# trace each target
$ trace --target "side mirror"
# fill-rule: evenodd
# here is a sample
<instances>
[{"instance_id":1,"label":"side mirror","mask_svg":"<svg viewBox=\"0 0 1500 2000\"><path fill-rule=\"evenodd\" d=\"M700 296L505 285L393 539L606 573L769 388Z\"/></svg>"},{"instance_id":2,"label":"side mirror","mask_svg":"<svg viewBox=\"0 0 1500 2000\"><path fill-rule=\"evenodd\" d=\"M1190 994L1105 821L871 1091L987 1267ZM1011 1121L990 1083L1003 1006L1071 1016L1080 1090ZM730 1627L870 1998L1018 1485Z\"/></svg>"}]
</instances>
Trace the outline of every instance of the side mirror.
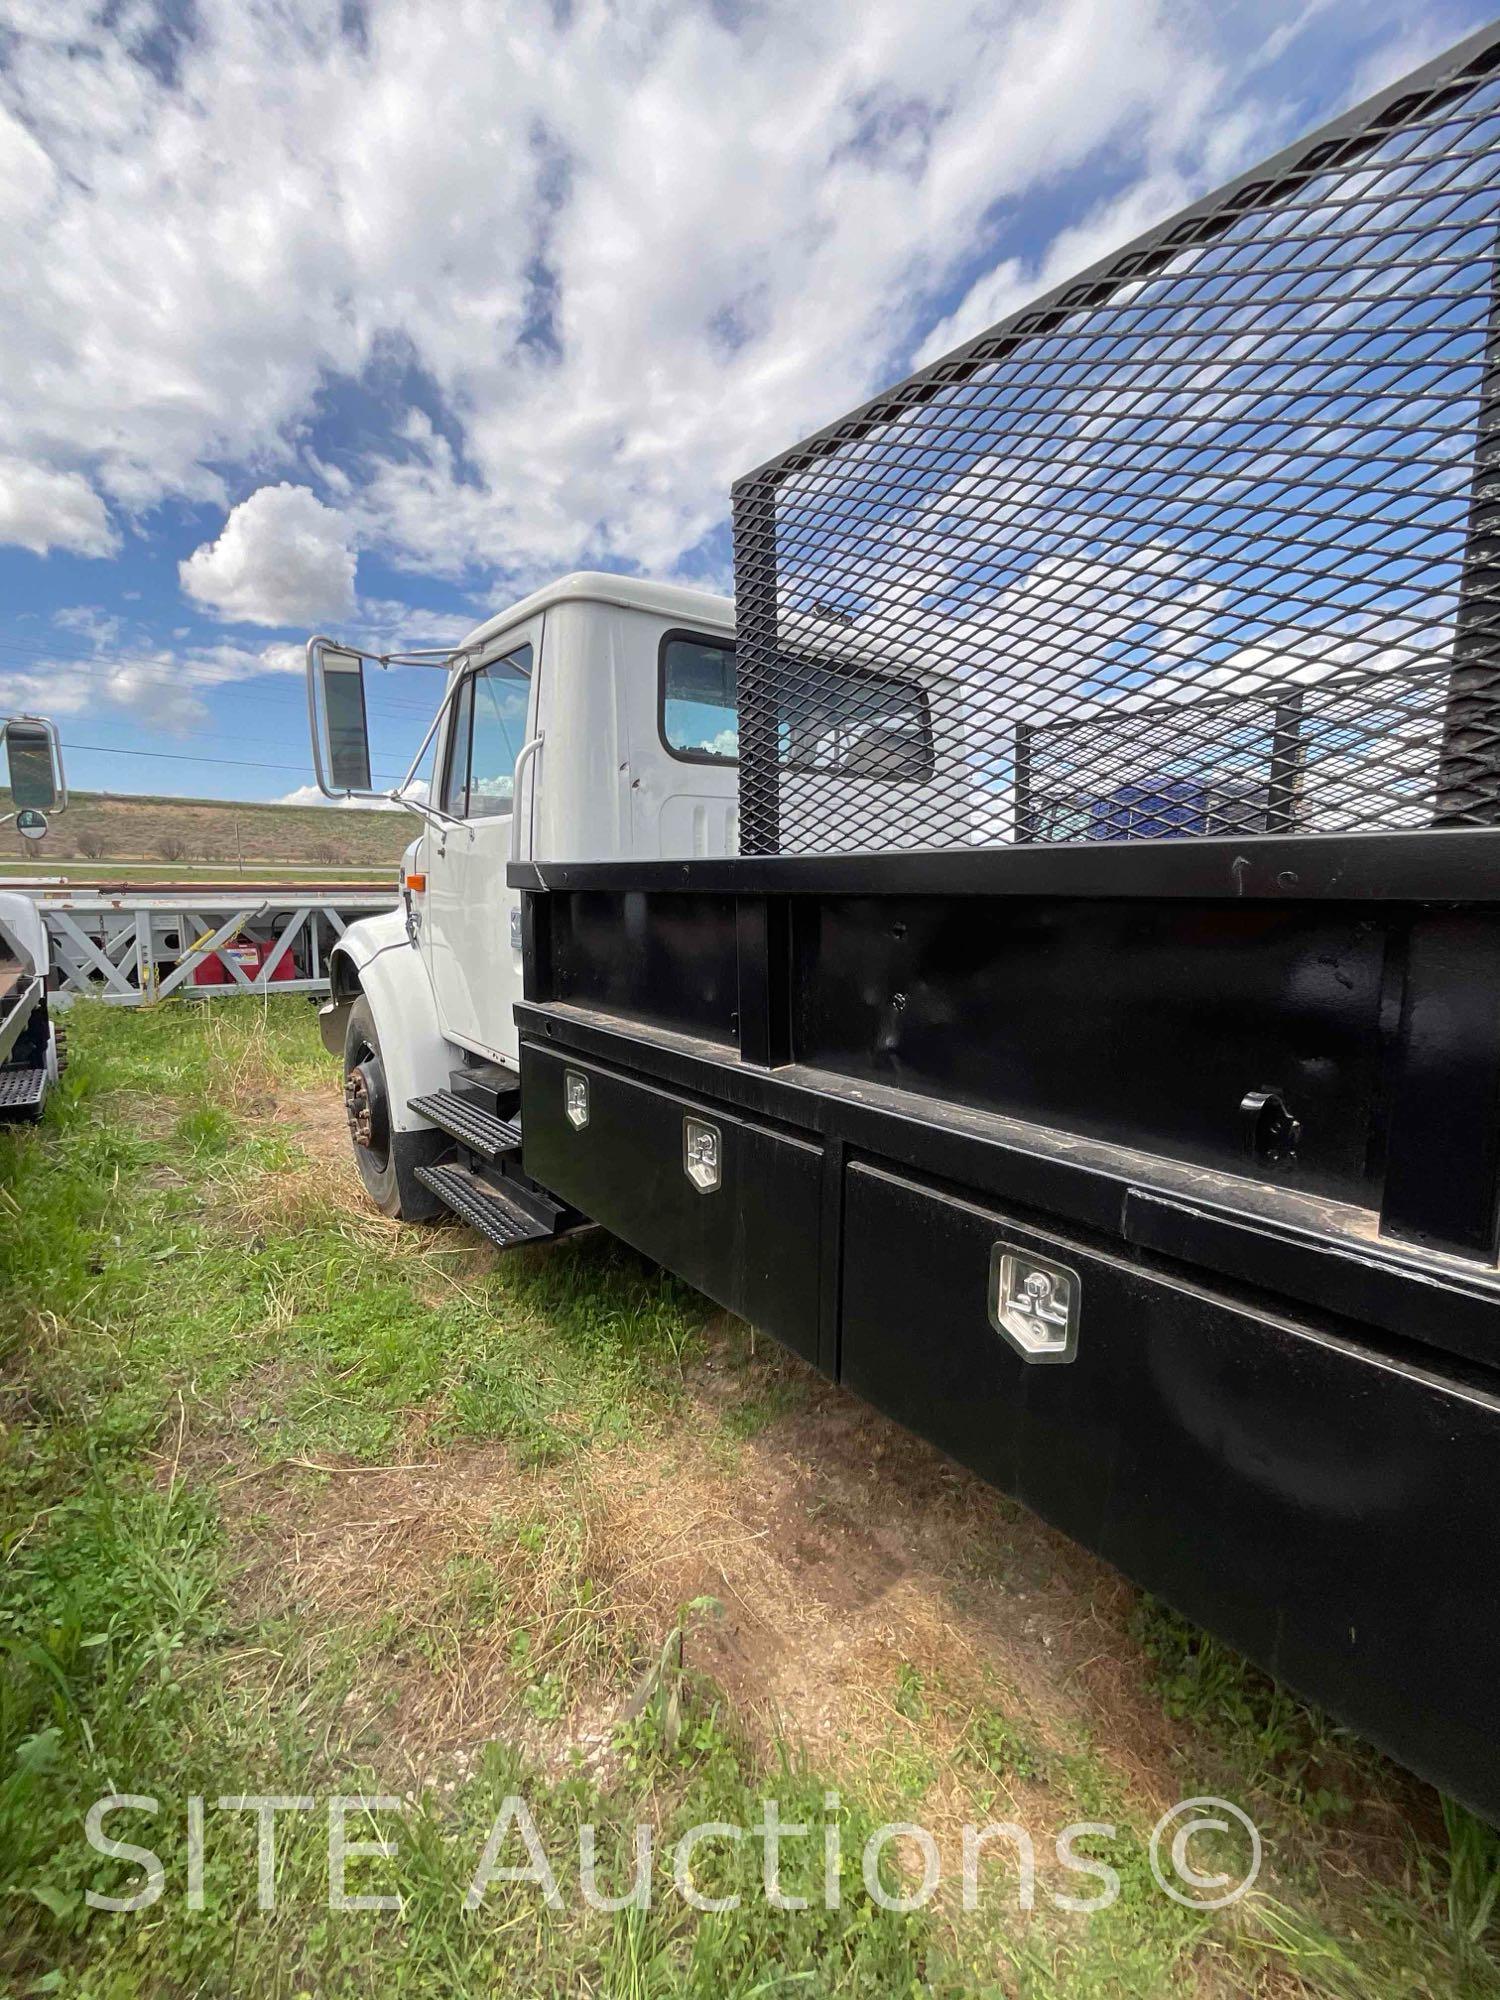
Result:
<instances>
[{"instance_id":1,"label":"side mirror","mask_svg":"<svg viewBox=\"0 0 1500 2000\"><path fill-rule=\"evenodd\" d=\"M4 749L12 800L19 813L65 810L67 798L60 743L55 725L44 718L26 716L7 719L0 727L0 742Z\"/></svg>"},{"instance_id":2,"label":"side mirror","mask_svg":"<svg viewBox=\"0 0 1500 2000\"><path fill-rule=\"evenodd\" d=\"M315 770L320 789L330 798L372 791L368 725L363 676L363 656L321 637L308 641L308 680Z\"/></svg>"}]
</instances>

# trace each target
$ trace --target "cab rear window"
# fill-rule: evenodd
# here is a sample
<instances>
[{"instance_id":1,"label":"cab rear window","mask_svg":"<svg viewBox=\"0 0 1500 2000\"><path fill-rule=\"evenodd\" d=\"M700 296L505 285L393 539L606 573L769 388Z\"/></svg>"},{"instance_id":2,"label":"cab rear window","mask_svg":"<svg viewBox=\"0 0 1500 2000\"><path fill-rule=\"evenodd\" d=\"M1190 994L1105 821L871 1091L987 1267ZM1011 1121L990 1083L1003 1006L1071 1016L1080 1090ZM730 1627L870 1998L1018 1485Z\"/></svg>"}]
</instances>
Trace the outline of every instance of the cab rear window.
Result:
<instances>
[{"instance_id":1,"label":"cab rear window","mask_svg":"<svg viewBox=\"0 0 1500 2000\"><path fill-rule=\"evenodd\" d=\"M787 769L922 782L933 774L931 730L926 694L915 682L831 663L809 673L809 693L796 714L778 717L780 763ZM739 740L735 651L730 644L674 634L662 643L660 716L662 740L670 753L687 761L737 763Z\"/></svg>"},{"instance_id":2,"label":"cab rear window","mask_svg":"<svg viewBox=\"0 0 1500 2000\"><path fill-rule=\"evenodd\" d=\"M739 753L735 655L733 646L689 637L669 636L663 644L661 659L661 736L666 747L673 755L693 761L735 763Z\"/></svg>"}]
</instances>

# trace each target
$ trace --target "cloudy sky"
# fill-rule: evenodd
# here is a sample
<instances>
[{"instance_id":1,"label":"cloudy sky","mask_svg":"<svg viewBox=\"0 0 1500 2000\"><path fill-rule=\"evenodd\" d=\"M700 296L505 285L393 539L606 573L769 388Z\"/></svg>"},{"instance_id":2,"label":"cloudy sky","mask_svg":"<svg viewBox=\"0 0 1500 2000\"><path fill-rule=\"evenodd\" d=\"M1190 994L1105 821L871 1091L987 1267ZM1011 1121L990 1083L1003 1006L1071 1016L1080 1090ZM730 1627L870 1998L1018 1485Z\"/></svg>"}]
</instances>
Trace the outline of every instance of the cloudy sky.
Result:
<instances>
[{"instance_id":1,"label":"cloudy sky","mask_svg":"<svg viewBox=\"0 0 1500 2000\"><path fill-rule=\"evenodd\" d=\"M299 641L313 627L384 645L442 642L547 577L585 564L728 588L727 492L731 478L1458 38L1485 16L1451 0L1046 0L708 0L610 5L574 0L0 0L0 710L41 709L61 720L75 786L261 799L294 794L308 779Z\"/></svg>"}]
</instances>

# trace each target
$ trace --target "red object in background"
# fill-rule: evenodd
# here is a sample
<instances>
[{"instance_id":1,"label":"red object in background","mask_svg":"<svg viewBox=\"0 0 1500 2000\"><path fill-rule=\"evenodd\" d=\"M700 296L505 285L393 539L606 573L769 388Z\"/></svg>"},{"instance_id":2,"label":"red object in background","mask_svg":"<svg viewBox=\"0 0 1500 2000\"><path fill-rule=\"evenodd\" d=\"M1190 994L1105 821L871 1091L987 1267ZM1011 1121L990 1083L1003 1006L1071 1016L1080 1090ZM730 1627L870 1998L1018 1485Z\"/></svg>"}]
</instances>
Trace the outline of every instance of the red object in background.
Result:
<instances>
[{"instance_id":1,"label":"red object in background","mask_svg":"<svg viewBox=\"0 0 1500 2000\"><path fill-rule=\"evenodd\" d=\"M220 952L208 955L195 966L191 975L191 983L198 986L231 986L235 984L232 974L222 960L233 957L248 980L257 978L275 948L275 943L239 942L221 947ZM294 962L294 948L288 948L270 975L271 983L297 978L297 969Z\"/></svg>"}]
</instances>

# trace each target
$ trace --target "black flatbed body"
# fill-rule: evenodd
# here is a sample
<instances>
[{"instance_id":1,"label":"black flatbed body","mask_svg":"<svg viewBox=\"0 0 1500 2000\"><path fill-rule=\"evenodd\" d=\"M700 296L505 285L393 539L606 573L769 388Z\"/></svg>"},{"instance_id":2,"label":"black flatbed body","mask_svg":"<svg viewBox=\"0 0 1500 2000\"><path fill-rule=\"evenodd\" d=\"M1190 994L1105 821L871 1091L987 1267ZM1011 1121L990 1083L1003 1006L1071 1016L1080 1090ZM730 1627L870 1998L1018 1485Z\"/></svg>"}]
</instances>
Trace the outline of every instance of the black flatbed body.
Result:
<instances>
[{"instance_id":1,"label":"black flatbed body","mask_svg":"<svg viewBox=\"0 0 1500 2000\"><path fill-rule=\"evenodd\" d=\"M1491 1704L1500 1666L1500 834L1466 832L869 857L801 857L512 869L522 894L527 998L519 1009L525 1169L535 1180L993 1482L1475 1809L1500 1818L1500 1762ZM997 1246L1072 1272L1080 1290L1076 1350L1065 1366L1037 1366L996 1331L993 1280ZM1302 1127L1291 1156L1258 1158L1242 1101L1271 1089ZM683 1170L687 1119L716 1131L722 1181L706 1193ZM567 1117L568 1077L587 1080L587 1124Z\"/></svg>"},{"instance_id":2,"label":"black flatbed body","mask_svg":"<svg viewBox=\"0 0 1500 2000\"><path fill-rule=\"evenodd\" d=\"M1500 27L1491 27L738 480L733 491L739 859L522 867L525 987L520 1019L524 1166L535 1179L967 1464L1473 1808L1500 1822L1500 1274Z\"/></svg>"}]
</instances>

